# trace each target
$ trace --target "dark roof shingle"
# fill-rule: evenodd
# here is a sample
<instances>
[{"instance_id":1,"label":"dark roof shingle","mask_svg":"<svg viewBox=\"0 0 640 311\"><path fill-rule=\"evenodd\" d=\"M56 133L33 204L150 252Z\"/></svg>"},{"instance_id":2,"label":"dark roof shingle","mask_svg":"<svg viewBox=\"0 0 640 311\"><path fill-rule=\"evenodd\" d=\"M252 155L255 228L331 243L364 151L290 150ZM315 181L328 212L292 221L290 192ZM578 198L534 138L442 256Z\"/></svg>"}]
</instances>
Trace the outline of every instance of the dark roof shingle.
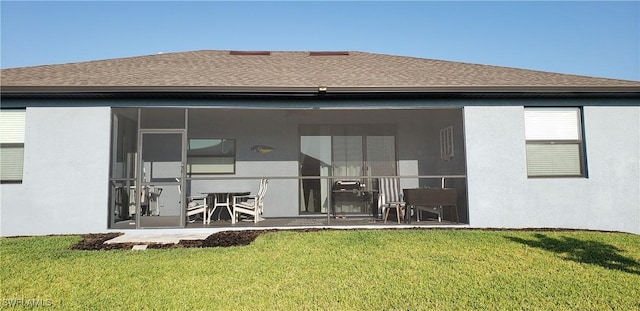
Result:
<instances>
[{"instance_id":1,"label":"dark roof shingle","mask_svg":"<svg viewBox=\"0 0 640 311\"><path fill-rule=\"evenodd\" d=\"M1 74L1 87L208 87L288 87L292 88L325 86L341 88L462 88L523 87L632 87L636 92L640 90L640 82L572 75L476 64L351 51L347 53L327 53L314 56L302 51L291 52L275 51L268 53L252 53L257 55L245 55L219 50L203 50L197 51L172 53L64 64L2 69Z\"/></svg>"}]
</instances>

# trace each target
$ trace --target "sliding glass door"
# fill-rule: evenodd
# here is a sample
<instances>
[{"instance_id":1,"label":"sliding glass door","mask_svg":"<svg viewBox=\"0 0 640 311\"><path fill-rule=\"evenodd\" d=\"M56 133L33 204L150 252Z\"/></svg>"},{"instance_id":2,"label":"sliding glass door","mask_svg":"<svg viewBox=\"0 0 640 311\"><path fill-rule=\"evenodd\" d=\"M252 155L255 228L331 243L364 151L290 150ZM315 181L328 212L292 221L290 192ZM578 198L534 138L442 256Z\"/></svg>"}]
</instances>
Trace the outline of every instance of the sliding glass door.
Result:
<instances>
[{"instance_id":1,"label":"sliding glass door","mask_svg":"<svg viewBox=\"0 0 640 311\"><path fill-rule=\"evenodd\" d=\"M365 214L376 213L373 204L377 197L377 179L369 176L392 176L396 175L395 137L393 129L387 129L346 126L310 126L301 129L300 144L300 174L302 178L300 184L300 213L325 213L329 211L336 214ZM332 202L330 207L328 202Z\"/></svg>"},{"instance_id":2,"label":"sliding glass door","mask_svg":"<svg viewBox=\"0 0 640 311\"><path fill-rule=\"evenodd\" d=\"M363 136L334 136L332 141L333 163L333 173L332 175L338 178L353 176L360 176L364 175L365 166L363 148Z\"/></svg>"},{"instance_id":3,"label":"sliding glass door","mask_svg":"<svg viewBox=\"0 0 640 311\"><path fill-rule=\"evenodd\" d=\"M300 143L300 175L302 178L300 181L300 211L303 213L326 213L328 208L328 197L330 189L330 178L332 166L331 143L331 136L301 136Z\"/></svg>"},{"instance_id":4,"label":"sliding glass door","mask_svg":"<svg viewBox=\"0 0 640 311\"><path fill-rule=\"evenodd\" d=\"M397 167L395 147L395 136L389 135L384 136L365 136L365 151L367 176L395 176L397 172Z\"/></svg>"}]
</instances>

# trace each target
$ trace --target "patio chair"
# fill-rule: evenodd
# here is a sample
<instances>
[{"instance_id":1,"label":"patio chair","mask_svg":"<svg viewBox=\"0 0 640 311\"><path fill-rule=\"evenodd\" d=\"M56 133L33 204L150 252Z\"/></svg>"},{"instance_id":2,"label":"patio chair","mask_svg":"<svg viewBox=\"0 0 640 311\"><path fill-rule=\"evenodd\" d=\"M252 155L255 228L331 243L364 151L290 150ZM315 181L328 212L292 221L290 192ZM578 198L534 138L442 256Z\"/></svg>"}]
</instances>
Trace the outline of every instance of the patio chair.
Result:
<instances>
[{"instance_id":1,"label":"patio chair","mask_svg":"<svg viewBox=\"0 0 640 311\"><path fill-rule=\"evenodd\" d=\"M256 223L262 219L260 215L262 215L263 211L263 203L264 197L267 190L268 179L261 179L260 182L259 189L256 195L234 196L233 199L233 208L231 220L234 225L240 215L246 215L253 216L253 222Z\"/></svg>"},{"instance_id":2,"label":"patio chair","mask_svg":"<svg viewBox=\"0 0 640 311\"><path fill-rule=\"evenodd\" d=\"M391 209L395 209L397 217L397 222L400 223L406 205L402 198L402 194L400 190L399 184L399 180L396 178L379 178L379 188L378 207L381 211L384 216L384 221L386 224L388 217L389 213Z\"/></svg>"},{"instance_id":3,"label":"patio chair","mask_svg":"<svg viewBox=\"0 0 640 311\"><path fill-rule=\"evenodd\" d=\"M187 205L187 211L186 213L188 222L192 223L195 222L197 214L202 214L201 218L202 218L204 224L206 223L207 217L206 219L207 210L206 197L198 196L189 197L189 202ZM197 201L202 200L201 203Z\"/></svg>"}]
</instances>

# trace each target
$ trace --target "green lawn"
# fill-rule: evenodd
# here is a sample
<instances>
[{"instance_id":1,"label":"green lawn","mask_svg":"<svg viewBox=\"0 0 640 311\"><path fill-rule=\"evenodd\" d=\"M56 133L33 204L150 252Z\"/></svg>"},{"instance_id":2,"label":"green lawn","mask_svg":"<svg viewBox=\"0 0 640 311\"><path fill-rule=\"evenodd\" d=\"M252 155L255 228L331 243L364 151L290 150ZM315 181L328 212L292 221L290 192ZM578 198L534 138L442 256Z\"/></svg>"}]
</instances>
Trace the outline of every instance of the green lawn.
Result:
<instances>
[{"instance_id":1,"label":"green lawn","mask_svg":"<svg viewBox=\"0 0 640 311\"><path fill-rule=\"evenodd\" d=\"M640 310L640 236L628 234L571 231L567 232L477 231L471 230L374 230L344 231L278 232L261 235L249 246L225 248L191 248L137 251L88 251L68 250L82 238L77 236L6 238L0 239L1 273L0 295L3 309L32 307L33 303L64 310L209 310L213 309L236 310L470 310Z\"/></svg>"}]
</instances>

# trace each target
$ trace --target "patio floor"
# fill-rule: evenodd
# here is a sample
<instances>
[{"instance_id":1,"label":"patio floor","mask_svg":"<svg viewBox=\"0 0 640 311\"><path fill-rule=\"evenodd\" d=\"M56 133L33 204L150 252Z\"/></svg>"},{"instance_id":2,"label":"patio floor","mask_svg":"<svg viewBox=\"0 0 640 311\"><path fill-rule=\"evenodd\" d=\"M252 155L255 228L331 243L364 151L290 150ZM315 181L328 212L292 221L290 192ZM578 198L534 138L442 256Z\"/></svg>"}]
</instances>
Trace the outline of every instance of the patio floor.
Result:
<instances>
[{"instance_id":1,"label":"patio floor","mask_svg":"<svg viewBox=\"0 0 640 311\"><path fill-rule=\"evenodd\" d=\"M273 227L313 227L317 226L326 227L363 226L368 226L393 227L409 225L405 223L398 224L397 221L389 219L386 223L381 219L377 219L372 217L356 217L334 218L327 219L326 217L303 217L281 218L267 218L255 224L252 220L240 221L232 225L230 220L226 220L212 221L208 226L199 221L187 224L186 228L209 228L232 227L261 228L261 229ZM415 226L451 225L456 223L445 221L439 222L436 220L430 220L417 222L414 220L410 225Z\"/></svg>"},{"instance_id":2,"label":"patio floor","mask_svg":"<svg viewBox=\"0 0 640 311\"><path fill-rule=\"evenodd\" d=\"M429 219L416 222L415 219L409 224L403 223L398 224L395 218L389 219L386 223L381 219L370 217L355 217L333 218L328 219L326 217L302 217L280 218L266 218L256 223L251 220L241 221L232 224L230 220L212 220L210 224L203 224L201 219L186 224L185 229L206 228L218 229L225 228L258 228L263 229L267 228L296 227L313 227L317 226L326 227L374 226L375 227L387 227L410 226L412 227L458 225L465 225L448 221L443 219L441 223L433 219ZM111 229L135 229L135 223L126 221L114 224Z\"/></svg>"},{"instance_id":3,"label":"patio floor","mask_svg":"<svg viewBox=\"0 0 640 311\"><path fill-rule=\"evenodd\" d=\"M311 228L328 229L400 229L423 228L465 228L469 225L455 223L444 220L442 222L432 219L416 222L415 220L410 223L399 223L390 220L386 223L381 219L370 217L359 217L331 218L327 225L327 216L323 217L267 218L257 223L250 221L241 221L231 225L231 220L215 220L208 224L204 224L200 220L187 224L185 228L148 228L136 230L135 226L126 222L113 227L110 231L124 232L124 234L105 243L128 243L133 242L138 243L177 243L181 240L187 240L204 239L208 236L217 232L233 230L272 229L282 230Z\"/></svg>"}]
</instances>

